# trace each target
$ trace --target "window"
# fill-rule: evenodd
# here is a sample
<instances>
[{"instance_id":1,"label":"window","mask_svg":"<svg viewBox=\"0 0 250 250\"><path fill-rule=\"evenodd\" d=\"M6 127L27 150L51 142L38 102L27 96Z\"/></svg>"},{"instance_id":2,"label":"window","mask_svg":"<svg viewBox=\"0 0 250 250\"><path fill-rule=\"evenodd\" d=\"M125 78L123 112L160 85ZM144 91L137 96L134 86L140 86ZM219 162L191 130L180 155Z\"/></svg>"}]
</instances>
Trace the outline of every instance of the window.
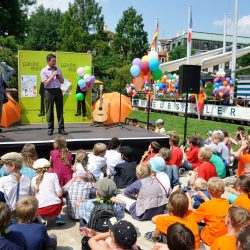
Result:
<instances>
[{"instance_id":1,"label":"window","mask_svg":"<svg viewBox=\"0 0 250 250\"><path fill-rule=\"evenodd\" d=\"M161 63L165 63L165 58L163 57L160 58Z\"/></svg>"},{"instance_id":2,"label":"window","mask_svg":"<svg viewBox=\"0 0 250 250\"><path fill-rule=\"evenodd\" d=\"M208 49L208 43L206 42L204 42L203 47L205 50Z\"/></svg>"},{"instance_id":3,"label":"window","mask_svg":"<svg viewBox=\"0 0 250 250\"><path fill-rule=\"evenodd\" d=\"M215 44L215 49L218 49L220 47L219 44Z\"/></svg>"},{"instance_id":4,"label":"window","mask_svg":"<svg viewBox=\"0 0 250 250\"><path fill-rule=\"evenodd\" d=\"M217 65L213 67L213 71L216 72L219 70L219 65Z\"/></svg>"}]
</instances>

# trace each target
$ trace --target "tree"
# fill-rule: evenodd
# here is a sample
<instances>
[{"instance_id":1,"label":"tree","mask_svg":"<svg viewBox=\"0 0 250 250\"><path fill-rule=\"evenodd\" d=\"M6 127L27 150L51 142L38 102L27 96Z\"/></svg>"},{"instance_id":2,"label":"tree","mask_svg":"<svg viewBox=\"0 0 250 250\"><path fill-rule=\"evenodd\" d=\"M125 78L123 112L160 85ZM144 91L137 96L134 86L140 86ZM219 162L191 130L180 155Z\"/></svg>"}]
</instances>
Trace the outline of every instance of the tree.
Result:
<instances>
[{"instance_id":1,"label":"tree","mask_svg":"<svg viewBox=\"0 0 250 250\"><path fill-rule=\"evenodd\" d=\"M28 7L32 5L37 1L34 0L1 0L0 3L0 36L3 37L11 36L15 36L19 41L23 39L25 32L27 16L28 11Z\"/></svg>"},{"instance_id":2,"label":"tree","mask_svg":"<svg viewBox=\"0 0 250 250\"><path fill-rule=\"evenodd\" d=\"M41 4L34 12L32 12L30 17L27 22L28 28L26 36L24 45L26 49L39 50L43 50L54 51L56 50L57 34L57 29L62 19L62 14L60 10L45 9Z\"/></svg>"},{"instance_id":3,"label":"tree","mask_svg":"<svg viewBox=\"0 0 250 250\"><path fill-rule=\"evenodd\" d=\"M130 60L135 57L141 57L147 53L148 47L147 32L144 31L144 27L142 15L138 15L136 10L132 6L123 12L123 15L119 21L116 27L116 33L114 39L113 45L117 53L121 54L124 58Z\"/></svg>"},{"instance_id":4,"label":"tree","mask_svg":"<svg viewBox=\"0 0 250 250\"><path fill-rule=\"evenodd\" d=\"M245 67L250 65L250 53L247 54L241 57L237 60L238 67ZM249 75L250 73L250 69L246 69L244 70L236 71L237 75ZM249 44L248 46L250 46Z\"/></svg>"},{"instance_id":5,"label":"tree","mask_svg":"<svg viewBox=\"0 0 250 250\"><path fill-rule=\"evenodd\" d=\"M70 4L68 9L63 16L63 19L61 23L58 28L58 46L60 50L68 51L81 52L86 52L89 50L93 51L96 48L93 48L92 43L93 40L97 40L101 41L105 36L103 31L104 23L104 18L101 13L102 9L99 5L95 0L75 0L74 4Z\"/></svg>"},{"instance_id":6,"label":"tree","mask_svg":"<svg viewBox=\"0 0 250 250\"><path fill-rule=\"evenodd\" d=\"M187 49L183 46L177 46L177 47L171 50L171 52L170 50L168 54L170 61L180 59L186 57L187 53ZM192 55L195 54L195 50L193 48L191 52Z\"/></svg>"}]
</instances>

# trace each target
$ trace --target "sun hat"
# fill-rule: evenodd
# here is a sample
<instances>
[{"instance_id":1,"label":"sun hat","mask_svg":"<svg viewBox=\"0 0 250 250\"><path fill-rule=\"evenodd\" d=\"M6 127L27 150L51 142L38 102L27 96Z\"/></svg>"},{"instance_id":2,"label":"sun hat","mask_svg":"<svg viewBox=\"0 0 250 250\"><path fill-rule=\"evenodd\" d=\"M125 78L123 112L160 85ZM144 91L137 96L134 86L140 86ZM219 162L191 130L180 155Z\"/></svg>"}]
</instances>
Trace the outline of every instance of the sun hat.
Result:
<instances>
[{"instance_id":1,"label":"sun hat","mask_svg":"<svg viewBox=\"0 0 250 250\"><path fill-rule=\"evenodd\" d=\"M162 119L158 119L155 123L156 125L160 124L164 124L164 120Z\"/></svg>"},{"instance_id":2,"label":"sun hat","mask_svg":"<svg viewBox=\"0 0 250 250\"><path fill-rule=\"evenodd\" d=\"M49 168L50 166L50 162L48 160L44 158L41 158L37 160L33 163L33 169L36 170L44 168Z\"/></svg>"},{"instance_id":3,"label":"sun hat","mask_svg":"<svg viewBox=\"0 0 250 250\"><path fill-rule=\"evenodd\" d=\"M117 189L116 184L112 180L107 178L103 178L95 183L94 186L98 191L101 197L108 200L109 199L114 195Z\"/></svg>"},{"instance_id":4,"label":"sun hat","mask_svg":"<svg viewBox=\"0 0 250 250\"><path fill-rule=\"evenodd\" d=\"M158 156L151 158L150 161L151 168L153 172L157 173L164 172L166 167L166 165L165 161L162 157Z\"/></svg>"},{"instance_id":5,"label":"sun hat","mask_svg":"<svg viewBox=\"0 0 250 250\"><path fill-rule=\"evenodd\" d=\"M2 163L7 164L5 163L10 163L10 162L14 164L19 165L19 166L22 165L23 161L23 158L21 154L16 152L9 152L11 153L4 154L0 159Z\"/></svg>"}]
</instances>

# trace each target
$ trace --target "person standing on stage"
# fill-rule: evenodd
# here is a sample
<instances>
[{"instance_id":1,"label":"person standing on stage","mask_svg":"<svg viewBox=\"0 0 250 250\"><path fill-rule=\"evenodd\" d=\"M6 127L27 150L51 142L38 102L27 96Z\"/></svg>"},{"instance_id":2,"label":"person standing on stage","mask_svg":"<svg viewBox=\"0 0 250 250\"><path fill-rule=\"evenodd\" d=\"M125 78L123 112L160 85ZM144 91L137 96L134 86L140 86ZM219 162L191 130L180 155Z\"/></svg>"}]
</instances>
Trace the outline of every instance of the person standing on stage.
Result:
<instances>
[{"instance_id":1,"label":"person standing on stage","mask_svg":"<svg viewBox=\"0 0 250 250\"><path fill-rule=\"evenodd\" d=\"M45 95L46 111L48 127L48 135L53 135L54 125L54 104L55 102L58 122L58 133L63 135L67 135L67 134L64 129L63 106L63 96L62 91L60 87L64 83L64 79L61 70L57 68L56 63L56 56L52 54L48 54L46 59L48 64L45 68L42 69L40 74L45 90Z\"/></svg>"}]
</instances>

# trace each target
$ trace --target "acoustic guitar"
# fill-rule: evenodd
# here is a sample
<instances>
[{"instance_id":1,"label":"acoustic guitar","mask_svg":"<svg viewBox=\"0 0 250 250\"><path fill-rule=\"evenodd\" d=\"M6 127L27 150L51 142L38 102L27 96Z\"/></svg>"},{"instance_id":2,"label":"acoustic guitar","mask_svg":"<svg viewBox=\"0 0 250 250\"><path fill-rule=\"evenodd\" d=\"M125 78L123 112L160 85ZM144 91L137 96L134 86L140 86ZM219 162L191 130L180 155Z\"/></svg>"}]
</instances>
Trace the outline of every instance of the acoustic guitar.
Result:
<instances>
[{"instance_id":1,"label":"acoustic guitar","mask_svg":"<svg viewBox=\"0 0 250 250\"><path fill-rule=\"evenodd\" d=\"M101 123L105 122L108 118L107 112L106 112L104 103L103 102L102 93L103 95L103 85L100 85L100 98L96 103L95 108L92 115L93 116L93 120L96 122Z\"/></svg>"}]
</instances>

